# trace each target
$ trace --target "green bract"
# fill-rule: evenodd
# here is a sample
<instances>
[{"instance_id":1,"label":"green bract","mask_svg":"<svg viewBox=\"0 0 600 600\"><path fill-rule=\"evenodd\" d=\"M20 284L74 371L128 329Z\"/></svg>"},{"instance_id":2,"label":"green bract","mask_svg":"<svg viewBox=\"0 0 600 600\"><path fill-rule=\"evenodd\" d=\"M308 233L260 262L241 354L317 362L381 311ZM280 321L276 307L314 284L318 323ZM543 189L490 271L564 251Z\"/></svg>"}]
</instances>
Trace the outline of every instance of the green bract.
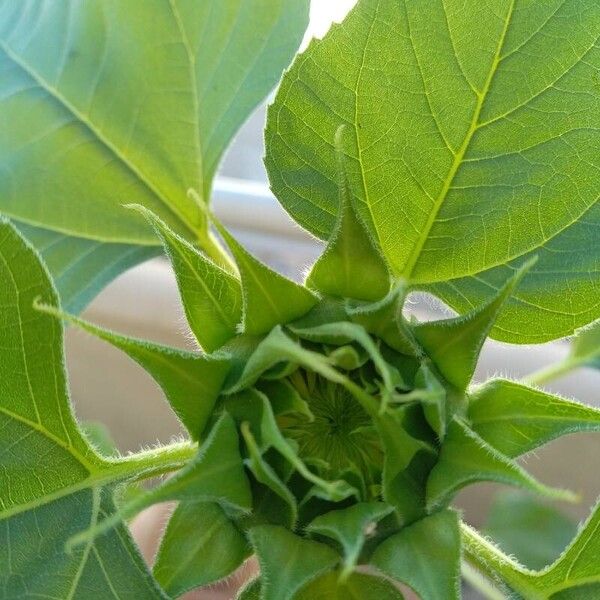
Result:
<instances>
[{"instance_id":1,"label":"green bract","mask_svg":"<svg viewBox=\"0 0 600 600\"><path fill-rule=\"evenodd\" d=\"M328 242L302 284L276 273L249 252L212 214L208 202L217 161L241 120L271 86L302 35L307 3L269 0L24 3L0 1L0 170L0 208L20 225L0 219L0 588L5 598L168 598L224 579L254 553L261 571L238 595L244 600L401 600L400 582L412 588L422 600L459 599L461 568L497 598L500 590L526 600L594 597L600 593L600 508L596 508L564 553L551 563L572 531L565 521L546 552L532 553L497 514L490 527L506 550L523 556L524 567L462 521L452 502L459 490L479 481L500 482L552 499L574 500L572 492L547 486L528 473L517 458L567 433L600 430L600 410L541 391L536 384L578 366L598 366L598 233L599 9L595 1L360 0L346 20L300 55L284 77L267 122L267 165L274 193L299 223ZM157 381L190 440L125 457L94 449L95 429L79 430L71 410L63 358L63 320L123 350ZM101 329L73 314L115 273L149 254L159 242L171 260L197 350L185 352ZM565 362L531 376L528 383L496 378L475 386L472 380L482 347L490 335L517 343L558 338L590 323L578 335ZM150 574L122 524L151 505L168 501L175 505ZM430 291L460 310L460 314L424 323L407 314L407 295L414 290ZM543 511L523 502L518 509L523 529ZM137 482L170 474L147 488ZM57 274L61 299L49 272Z\"/></svg>"}]
</instances>

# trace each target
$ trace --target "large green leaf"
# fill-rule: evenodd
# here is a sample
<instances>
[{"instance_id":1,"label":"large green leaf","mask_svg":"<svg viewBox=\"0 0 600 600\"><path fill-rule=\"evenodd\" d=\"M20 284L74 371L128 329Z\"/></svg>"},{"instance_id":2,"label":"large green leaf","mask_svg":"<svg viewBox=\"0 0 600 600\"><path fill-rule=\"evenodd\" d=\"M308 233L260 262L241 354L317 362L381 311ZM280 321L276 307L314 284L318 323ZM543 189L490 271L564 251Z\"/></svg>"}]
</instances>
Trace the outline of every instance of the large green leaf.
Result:
<instances>
[{"instance_id":1,"label":"large green leaf","mask_svg":"<svg viewBox=\"0 0 600 600\"><path fill-rule=\"evenodd\" d=\"M100 458L79 431L71 410L64 371L62 323L33 309L36 297L53 304L59 302L47 272L35 252L8 223L0 221L0 329L3 333L0 348L0 453L2 468L0 479L0 527L3 543L0 547L0 585L6 598L33 598L42 594L59 598L120 597L163 598L162 593L148 575L124 528L120 527L103 539L88 543L67 555L64 546L69 537L113 513L112 491L116 483L147 470L165 471L189 458L192 449L187 446L114 460Z\"/></svg>"},{"instance_id":2,"label":"large green leaf","mask_svg":"<svg viewBox=\"0 0 600 600\"><path fill-rule=\"evenodd\" d=\"M60 297L61 304L68 312L76 314L81 312L100 291L117 276L131 267L161 254L161 250L157 247L142 246L130 244L108 243L67 235L54 231L21 223L14 223L20 232L31 242L40 254L49 270Z\"/></svg>"},{"instance_id":3,"label":"large green leaf","mask_svg":"<svg viewBox=\"0 0 600 600\"><path fill-rule=\"evenodd\" d=\"M223 151L240 125L272 87L299 44L307 21L308 0L229 0L225 2L196 2L188 0L151 0L139 3L113 1L44 3L38 0L22 3L0 1L0 165L0 210L14 217L66 233L102 240L155 244L156 240L139 215L123 213L121 204L135 202L152 209L178 231L200 241L207 235L203 213L188 192L191 188L204 202L209 200L212 179Z\"/></svg>"},{"instance_id":4,"label":"large green leaf","mask_svg":"<svg viewBox=\"0 0 600 600\"><path fill-rule=\"evenodd\" d=\"M267 129L267 165L272 186L283 205L299 223L323 239L331 235L337 211L335 133L343 123L355 138L347 144L349 184L362 212L394 272L421 286L451 279L458 288L453 296L455 305L479 304L482 298L470 298L478 276L542 249L546 264L526 277L528 305L515 300L503 326L530 321L515 341L559 337L597 316L598 244L591 243L588 255L556 252L584 226L589 242L597 238L600 98L597 92L597 71L600 66L600 5L594 0L557 0L523 5L515 0L462 1L361 0L341 25L333 27L324 39L314 41L288 71L269 114ZM574 285L571 295L578 307L565 306L564 295L544 290L551 272L566 272L560 289ZM550 311L564 316L559 326L542 328L539 324ZM468 299L456 300L464 286ZM570 267L576 259L578 267L571 275Z\"/></svg>"},{"instance_id":5,"label":"large green leaf","mask_svg":"<svg viewBox=\"0 0 600 600\"><path fill-rule=\"evenodd\" d=\"M597 505L593 513L561 556L552 564L540 571L531 571L507 556L468 526L462 525L463 542L466 554L469 560L482 567L486 572L493 571L514 590L529 600L580 600L596 598L600 592L600 565L598 559L600 551L600 537L597 532L600 527L600 505Z\"/></svg>"}]
</instances>

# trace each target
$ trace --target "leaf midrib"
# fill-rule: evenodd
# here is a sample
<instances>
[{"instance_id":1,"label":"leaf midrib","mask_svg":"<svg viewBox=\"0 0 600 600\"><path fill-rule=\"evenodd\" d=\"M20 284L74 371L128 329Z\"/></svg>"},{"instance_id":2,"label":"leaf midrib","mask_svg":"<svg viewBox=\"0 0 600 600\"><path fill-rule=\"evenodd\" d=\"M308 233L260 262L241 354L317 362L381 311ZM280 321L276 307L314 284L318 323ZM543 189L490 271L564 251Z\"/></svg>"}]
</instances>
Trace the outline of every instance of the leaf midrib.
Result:
<instances>
[{"instance_id":1,"label":"leaf midrib","mask_svg":"<svg viewBox=\"0 0 600 600\"><path fill-rule=\"evenodd\" d=\"M408 279L411 278L420 255L456 177L473 138L479 126L479 121L487 96L501 60L501 56L516 4L516 0L511 0L511 2L501 36L500 36L492 64L483 88L477 95L477 101L469 128L461 146L456 154L452 165L441 190L433 205L432 209L429 213L427 221L416 242L403 270L402 276Z\"/></svg>"},{"instance_id":2,"label":"leaf midrib","mask_svg":"<svg viewBox=\"0 0 600 600\"><path fill-rule=\"evenodd\" d=\"M170 203L168 199L144 173L114 144L98 129L88 117L80 111L66 98L62 95L58 89L51 85L38 73L15 53L4 41L0 40L0 48L6 56L52 98L67 110L83 125L92 133L94 137L114 155L176 218L192 236L192 239L197 239L198 233L193 225L187 219L175 204Z\"/></svg>"}]
</instances>

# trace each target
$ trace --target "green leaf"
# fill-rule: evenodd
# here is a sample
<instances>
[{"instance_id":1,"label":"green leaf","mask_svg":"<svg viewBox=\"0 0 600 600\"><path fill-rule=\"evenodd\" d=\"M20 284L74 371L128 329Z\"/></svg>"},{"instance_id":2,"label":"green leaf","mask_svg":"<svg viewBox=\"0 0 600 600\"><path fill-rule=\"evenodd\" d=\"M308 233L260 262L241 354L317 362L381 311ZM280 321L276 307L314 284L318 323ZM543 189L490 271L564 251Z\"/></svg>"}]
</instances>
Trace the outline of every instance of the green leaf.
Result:
<instances>
[{"instance_id":1,"label":"green leaf","mask_svg":"<svg viewBox=\"0 0 600 600\"><path fill-rule=\"evenodd\" d=\"M272 270L253 256L220 224L216 223L219 233L223 236L235 259L241 276L243 297L243 332L250 335L261 335L267 333L276 326L290 322L304 315L317 304L317 298L306 288L286 278Z\"/></svg>"},{"instance_id":2,"label":"green leaf","mask_svg":"<svg viewBox=\"0 0 600 600\"><path fill-rule=\"evenodd\" d=\"M367 301L375 301L381 299L390 289L390 276L387 266L379 251L374 245L369 233L354 208L354 202L347 178L343 142L344 130L341 126L336 135L336 144L338 168L339 203L337 220L325 251L313 266L306 280L307 286L329 296Z\"/></svg>"},{"instance_id":3,"label":"green leaf","mask_svg":"<svg viewBox=\"0 0 600 600\"><path fill-rule=\"evenodd\" d=\"M387 575L410 586L424 600L458 600L460 596L459 588L460 574L460 535L457 515L454 511L446 510L424 518L403 529L380 544L371 557L371 564Z\"/></svg>"},{"instance_id":4,"label":"green leaf","mask_svg":"<svg viewBox=\"0 0 600 600\"><path fill-rule=\"evenodd\" d=\"M191 455L187 445L161 449L119 460L102 459L97 455L78 429L71 410L64 369L62 325L58 320L33 309L34 300L39 297L54 305L59 301L48 274L32 247L22 239L10 224L0 221L0 329L3 333L0 348L0 455L2 459L2 477L0 481L0 534L4 541L0 548L0 584L5 596L14 598L38 594L60 598L87 599L91 596L110 597L116 594L147 598L164 597L147 572L125 529L121 526L104 539L84 545L68 555L63 549L70 536L115 512L111 493L115 484L135 476L175 468Z\"/></svg>"},{"instance_id":5,"label":"green leaf","mask_svg":"<svg viewBox=\"0 0 600 600\"><path fill-rule=\"evenodd\" d=\"M537 255L538 261L525 276L518 289L508 301L491 332L491 336L501 341L524 344L537 344L572 335L579 328L598 318L598 307L595 301L600 285L598 230L600 219L600 203L596 203L583 218L522 258L513 260L506 266L500 266L480 272L472 276L435 284L426 287L459 312L464 312L483 303L501 287L508 276L524 260Z\"/></svg>"},{"instance_id":6,"label":"green leaf","mask_svg":"<svg viewBox=\"0 0 600 600\"><path fill-rule=\"evenodd\" d=\"M484 531L495 541L506 554L513 556L522 564L530 569L539 570L553 562L564 550L577 533L576 523L559 510L527 494L512 490L497 493L485 523Z\"/></svg>"},{"instance_id":7,"label":"green leaf","mask_svg":"<svg viewBox=\"0 0 600 600\"><path fill-rule=\"evenodd\" d=\"M249 531L249 535L258 558L261 570L262 591L261 600L291 600L300 589L319 575L333 568L338 562L340 558L336 552L328 546L311 540L301 538L281 527L271 525L257 526Z\"/></svg>"},{"instance_id":8,"label":"green leaf","mask_svg":"<svg viewBox=\"0 0 600 600\"><path fill-rule=\"evenodd\" d=\"M60 297L61 303L65 310L74 314L80 313L108 283L124 271L136 265L161 254L160 248L126 244L108 243L72 236L22 223L13 223L17 228L32 244L40 254L52 277Z\"/></svg>"},{"instance_id":9,"label":"green leaf","mask_svg":"<svg viewBox=\"0 0 600 600\"><path fill-rule=\"evenodd\" d=\"M309 404L303 399L295 388L286 380L274 380L272 381L263 381L259 382L258 388L268 398L275 415L278 416L296 413L306 416L310 421L314 420L314 416L310 409Z\"/></svg>"},{"instance_id":10,"label":"green leaf","mask_svg":"<svg viewBox=\"0 0 600 600\"><path fill-rule=\"evenodd\" d=\"M239 439L234 420L227 414L223 414L214 426L192 460L165 482L136 497L120 508L118 512L99 522L94 524L87 530L71 538L68 546L72 548L85 543L89 543L114 527L122 520L131 518L147 507L157 503L169 501L200 502L214 502L220 505L229 515L238 516L249 513L253 505L250 486L246 476L239 448Z\"/></svg>"},{"instance_id":11,"label":"green leaf","mask_svg":"<svg viewBox=\"0 0 600 600\"><path fill-rule=\"evenodd\" d=\"M337 203L335 133L343 123L354 138L347 145L349 187L358 200L356 204L396 275L422 285L453 279L458 294L473 287L470 279L494 267L501 268L540 249L556 250L559 235L572 239L580 223L588 223L588 241L597 240L598 130L600 103L595 84L600 57L596 41L600 33L600 6L593 0L570 2L554 0L523 7L514 0L465 4L460 0L421 4L405 0L361 0L341 25L333 27L323 40L314 40L287 72L268 116L266 162L273 191L296 221L316 235L326 240L334 227ZM528 296L541 301L542 307L514 302L509 323L533 315L527 335L550 313L566 314L559 331L576 311L564 307L564 295L544 291L551 272L569 271L575 258L573 253L556 257L540 274L530 275ZM578 305L584 310L597 294L598 244L594 244L590 260L578 251L575 260L583 270L571 278L577 283Z\"/></svg>"},{"instance_id":12,"label":"green leaf","mask_svg":"<svg viewBox=\"0 0 600 600\"><path fill-rule=\"evenodd\" d=\"M240 282L201 253L189 243L176 234L158 217L143 207L133 207L146 217L163 243L165 250L171 261L177 280L182 302L189 325L200 345L206 352L212 352L236 335L237 329L242 319L242 294Z\"/></svg>"},{"instance_id":13,"label":"green leaf","mask_svg":"<svg viewBox=\"0 0 600 600\"><path fill-rule=\"evenodd\" d=\"M595 598L600 590L600 565L598 558L600 551L600 537L598 533L600 525L600 505L597 505L592 514L562 555L551 565L540 571L531 571L505 555L494 545L482 537L473 529L463 524L462 529L463 542L466 554L471 561L488 571L493 571L513 589L529 600L580 600Z\"/></svg>"},{"instance_id":14,"label":"green leaf","mask_svg":"<svg viewBox=\"0 0 600 600\"><path fill-rule=\"evenodd\" d=\"M295 596L295 600L403 600L404 596L391 582L379 577L370 574L360 573L353 573L344 581L340 581L340 575L335 571L321 576L306 586Z\"/></svg>"},{"instance_id":15,"label":"green leaf","mask_svg":"<svg viewBox=\"0 0 600 600\"><path fill-rule=\"evenodd\" d=\"M206 203L210 197L211 183L224 149L252 110L277 82L280 74L298 46L308 20L307 0L233 0L211 3L184 0L118 3L103 0L71 7L62 3L45 4L37 1L27 6L4 0L0 3L0 112L2 116L0 155L3 175L0 179L0 210L22 220L66 233L101 240L155 244L150 231L138 215L123 212L122 203L139 203L159 214L171 227L195 240L207 236L202 212L187 192L192 188Z\"/></svg>"},{"instance_id":16,"label":"green leaf","mask_svg":"<svg viewBox=\"0 0 600 600\"><path fill-rule=\"evenodd\" d=\"M370 333L375 335L381 339L389 346L402 354L412 356L418 353L415 341L402 316L402 310L406 295L406 288L405 284L399 284L390 291L387 296L378 302L370 304L361 304L347 307L348 313L352 321L362 326Z\"/></svg>"},{"instance_id":17,"label":"green leaf","mask_svg":"<svg viewBox=\"0 0 600 600\"><path fill-rule=\"evenodd\" d=\"M427 504L429 510L446 505L458 490L472 483L483 481L493 481L524 488L553 498L572 501L577 498L571 492L547 487L528 474L521 466L491 446L459 419L454 418L448 428L448 432L441 449L438 461L430 473L427 485Z\"/></svg>"},{"instance_id":18,"label":"green leaf","mask_svg":"<svg viewBox=\"0 0 600 600\"><path fill-rule=\"evenodd\" d=\"M378 522L393 511L393 507L380 502L373 502L369 503L359 503L344 509L331 511L319 516L310 523L306 528L307 533L321 535L332 539L340 543L344 552L344 568L341 574L342 579L347 579L357 564L362 549L366 539L374 535Z\"/></svg>"},{"instance_id":19,"label":"green leaf","mask_svg":"<svg viewBox=\"0 0 600 600\"><path fill-rule=\"evenodd\" d=\"M386 502L394 506L399 516L404 523L409 523L422 516L425 497L425 484L426 476L435 460L435 452L432 446L422 440L413 437L404 425L404 418L407 411L406 407L402 407L393 412L377 418L376 426L384 448L384 466L382 479L383 497Z\"/></svg>"},{"instance_id":20,"label":"green leaf","mask_svg":"<svg viewBox=\"0 0 600 600\"><path fill-rule=\"evenodd\" d=\"M498 315L524 275L533 263L527 263L508 279L498 293L484 305L464 315L449 319L418 324L413 327L414 335L445 379L461 392L466 389L473 376L482 347Z\"/></svg>"},{"instance_id":21,"label":"green leaf","mask_svg":"<svg viewBox=\"0 0 600 600\"><path fill-rule=\"evenodd\" d=\"M516 457L528 452L556 438L569 433L600 430L600 411L588 406L506 380L492 380L476 390L470 397L469 414L472 429L489 444L507 456Z\"/></svg>"},{"instance_id":22,"label":"green leaf","mask_svg":"<svg viewBox=\"0 0 600 600\"><path fill-rule=\"evenodd\" d=\"M213 583L231 574L245 559L249 553L248 544L244 536L231 521L218 504L188 501L180 503L170 518L159 549L153 571L155 577L169 596L176 597L191 589Z\"/></svg>"},{"instance_id":23,"label":"green leaf","mask_svg":"<svg viewBox=\"0 0 600 600\"><path fill-rule=\"evenodd\" d=\"M276 498L270 497L270 514L277 517L277 523L290 529L294 529L298 516L298 509L296 499L285 484L281 480L277 473L263 457L262 453L250 429L248 422L244 422L241 427L242 433L249 456L245 463L252 473L258 482L262 484L272 492ZM277 510L275 510L275 504L277 504ZM256 505L253 510L256 512Z\"/></svg>"},{"instance_id":24,"label":"green leaf","mask_svg":"<svg viewBox=\"0 0 600 600\"><path fill-rule=\"evenodd\" d=\"M89 333L120 349L147 371L161 387L171 406L194 440L198 440L210 419L216 402L230 367L229 361L224 358L215 358L193 352L189 352L117 334L92 324L80 318L66 314L49 305L35 304L39 310L69 321Z\"/></svg>"}]
</instances>

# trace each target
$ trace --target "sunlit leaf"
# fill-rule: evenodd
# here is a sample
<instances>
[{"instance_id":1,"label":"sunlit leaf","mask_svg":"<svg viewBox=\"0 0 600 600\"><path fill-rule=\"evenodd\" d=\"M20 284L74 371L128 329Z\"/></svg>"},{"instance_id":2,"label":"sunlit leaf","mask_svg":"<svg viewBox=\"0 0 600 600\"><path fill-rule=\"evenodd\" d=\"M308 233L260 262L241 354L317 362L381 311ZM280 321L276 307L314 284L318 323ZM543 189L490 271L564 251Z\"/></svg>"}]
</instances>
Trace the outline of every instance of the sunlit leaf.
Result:
<instances>
[{"instance_id":1,"label":"sunlit leaf","mask_svg":"<svg viewBox=\"0 0 600 600\"><path fill-rule=\"evenodd\" d=\"M524 278L524 294L509 305L497 335L511 342L543 341L565 335L598 316L598 207L598 130L600 102L595 83L600 61L597 40L600 33L600 6L593 0L570 2L555 0L523 6L511 0L466 4L460 0L420 4L406 0L360 0L341 25L334 26L322 40L314 40L288 71L268 115L266 164L274 193L298 223L325 240L334 229L337 207L335 134L341 124L348 130L346 148L349 185L361 213L395 273L420 286L447 282L443 295L463 312L488 300L518 262L542 251L544 265ZM545 325L556 314L561 321Z\"/></svg>"}]
</instances>

